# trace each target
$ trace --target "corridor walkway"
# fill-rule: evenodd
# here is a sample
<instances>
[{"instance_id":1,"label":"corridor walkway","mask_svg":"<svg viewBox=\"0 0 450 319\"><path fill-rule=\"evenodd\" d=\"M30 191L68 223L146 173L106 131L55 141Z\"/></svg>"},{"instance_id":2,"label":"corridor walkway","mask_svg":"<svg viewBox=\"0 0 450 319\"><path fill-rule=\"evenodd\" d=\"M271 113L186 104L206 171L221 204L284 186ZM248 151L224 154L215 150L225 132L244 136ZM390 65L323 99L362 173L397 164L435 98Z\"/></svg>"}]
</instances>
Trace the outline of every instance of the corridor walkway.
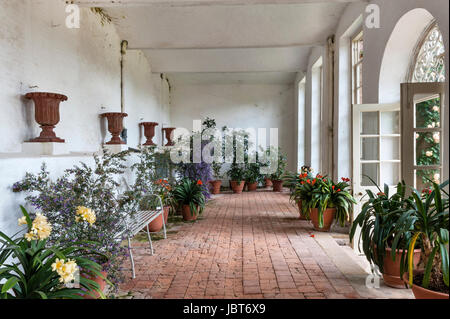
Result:
<instances>
[{"instance_id":1,"label":"corridor walkway","mask_svg":"<svg viewBox=\"0 0 450 319\"><path fill-rule=\"evenodd\" d=\"M155 255L150 257L146 242L135 242L134 246L142 247L134 250L137 278L132 280L129 272L127 280L120 288L120 295L130 294L132 298L330 298L411 298L411 293L406 290L391 289L383 285L378 289L368 289L365 285L367 273L358 261L362 259L349 248L345 249L337 244L330 234L314 232L309 222L299 220L296 207L289 203L288 193L276 193L265 190L255 192L245 192L239 195L229 194L218 195L208 205L201 220L194 223L184 223L175 234L169 234L168 239L155 242Z\"/></svg>"}]
</instances>

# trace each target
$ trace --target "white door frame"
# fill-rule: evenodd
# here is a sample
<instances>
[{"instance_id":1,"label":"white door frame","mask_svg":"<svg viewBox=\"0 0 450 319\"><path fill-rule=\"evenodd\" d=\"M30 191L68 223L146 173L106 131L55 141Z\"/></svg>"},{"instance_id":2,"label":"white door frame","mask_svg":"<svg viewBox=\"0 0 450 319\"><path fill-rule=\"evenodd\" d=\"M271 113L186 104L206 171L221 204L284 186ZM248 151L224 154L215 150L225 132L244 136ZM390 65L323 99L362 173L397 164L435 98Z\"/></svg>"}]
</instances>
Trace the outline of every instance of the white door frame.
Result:
<instances>
[{"instance_id":1,"label":"white door frame","mask_svg":"<svg viewBox=\"0 0 450 319\"><path fill-rule=\"evenodd\" d=\"M352 224L356 217L360 212L362 205L367 198L366 194L366 190L370 190L376 194L379 189L375 186L361 186L361 161L360 157L361 151L360 143L361 139L360 129L361 125L360 114L362 112L379 112L400 111L400 103L392 103L390 104L356 104L352 105L352 160L352 168L353 176L352 185L354 198L359 203L353 206L353 215L351 219ZM381 151L381 135L383 135L381 131L381 117L379 117L378 126L378 132L375 136L379 137L378 150L379 157L377 161L374 162L380 163L380 167L379 176L382 176L381 171ZM357 250L360 233L360 228L358 227L355 233L354 241L350 245ZM399 162L399 180L401 180L401 172L400 168L401 164L401 146L399 144L399 159L392 162ZM399 141L401 144L401 124L399 122L399 134L394 134L391 136L399 137ZM390 194L395 186L390 185ZM383 191L383 185L379 185ZM401 122L401 116L400 114L399 121ZM369 137L372 135L366 135Z\"/></svg>"},{"instance_id":2,"label":"white door frame","mask_svg":"<svg viewBox=\"0 0 450 319\"><path fill-rule=\"evenodd\" d=\"M364 196L363 190L368 189L377 190L376 186L366 186L362 187L360 184L361 179L360 140L361 137L360 132L360 112L377 112L400 111L400 103L391 103L389 104L357 104L353 105L352 114L353 112L353 134L352 138L353 154L352 153L353 163L352 167L353 175L353 187L355 198ZM381 120L379 120L378 127L379 137L381 134ZM382 151L381 147L381 143L377 143L379 148L378 153L380 155ZM399 151L400 159L392 162L401 162L401 152ZM401 172L399 172L400 181L402 179ZM379 175L382 176L381 171L381 164L380 166L380 171ZM400 134L395 134L395 136L400 136ZM380 162L380 158L379 160L373 162Z\"/></svg>"}]
</instances>

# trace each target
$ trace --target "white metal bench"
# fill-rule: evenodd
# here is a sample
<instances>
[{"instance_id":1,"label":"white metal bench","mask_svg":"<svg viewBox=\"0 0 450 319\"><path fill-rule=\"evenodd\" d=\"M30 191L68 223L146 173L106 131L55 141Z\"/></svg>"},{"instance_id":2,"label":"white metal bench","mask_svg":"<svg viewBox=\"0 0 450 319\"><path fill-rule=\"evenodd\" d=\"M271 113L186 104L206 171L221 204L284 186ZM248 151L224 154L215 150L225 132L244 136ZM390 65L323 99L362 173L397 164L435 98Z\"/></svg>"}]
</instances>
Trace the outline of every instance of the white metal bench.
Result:
<instances>
[{"instance_id":1,"label":"white metal bench","mask_svg":"<svg viewBox=\"0 0 450 319\"><path fill-rule=\"evenodd\" d=\"M163 222L163 226L164 238L167 238L166 228L164 214L163 204L161 199L158 195L149 193L145 197L149 197L153 196L157 198L159 202L159 206L154 210L148 211L149 210L136 211L133 215L128 217L125 221L127 239L128 243L128 247L132 269L132 277L135 278L135 268L132 251L131 240L132 238L145 228L147 233L148 240L150 245L151 255L153 255L154 251L148 225L157 218L161 216ZM128 190L132 190L128 184L124 178L123 180L125 185Z\"/></svg>"}]
</instances>

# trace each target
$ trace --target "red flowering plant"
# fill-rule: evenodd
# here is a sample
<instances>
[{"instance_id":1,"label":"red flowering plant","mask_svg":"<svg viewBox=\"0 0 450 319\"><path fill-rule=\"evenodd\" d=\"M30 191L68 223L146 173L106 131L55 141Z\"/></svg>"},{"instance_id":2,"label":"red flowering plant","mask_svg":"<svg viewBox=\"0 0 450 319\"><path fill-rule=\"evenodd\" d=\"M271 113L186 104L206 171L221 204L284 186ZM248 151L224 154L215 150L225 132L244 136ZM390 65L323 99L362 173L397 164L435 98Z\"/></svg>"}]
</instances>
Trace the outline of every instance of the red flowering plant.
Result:
<instances>
[{"instance_id":1,"label":"red flowering plant","mask_svg":"<svg viewBox=\"0 0 450 319\"><path fill-rule=\"evenodd\" d=\"M172 192L172 188L168 180L162 179L160 179L153 182L153 192L160 197L164 206L171 206L172 204L172 199L173 201L171 190Z\"/></svg>"},{"instance_id":2,"label":"red flowering plant","mask_svg":"<svg viewBox=\"0 0 450 319\"><path fill-rule=\"evenodd\" d=\"M305 199L309 198L309 195L316 182L312 185L311 182L318 178L324 178L318 173L315 177L310 170L301 170L303 171L299 174L295 174L288 182L293 183L293 188L291 188L291 192L290 199L291 200L297 203L301 201L305 198ZM305 184L310 186L304 187ZM309 179L309 184L308 182Z\"/></svg>"},{"instance_id":3,"label":"red flowering plant","mask_svg":"<svg viewBox=\"0 0 450 319\"><path fill-rule=\"evenodd\" d=\"M319 174L313 179L307 179L306 182L302 181L302 209L304 214L308 215L310 210L314 208L318 208L319 222L319 228L323 227L323 217L324 211L328 208L336 208L336 218L343 227L348 219L353 208L352 205L357 203L356 201L350 193L349 186L350 188L349 179L345 178L341 179L341 181L337 183L330 179Z\"/></svg>"},{"instance_id":4,"label":"red flowering plant","mask_svg":"<svg viewBox=\"0 0 450 319\"><path fill-rule=\"evenodd\" d=\"M181 180L179 184L174 188L173 193L174 198L179 204L184 205L189 205L193 215L201 214L203 212L206 202L206 198L204 192L205 187L200 179L198 180L193 180L186 178Z\"/></svg>"}]
</instances>

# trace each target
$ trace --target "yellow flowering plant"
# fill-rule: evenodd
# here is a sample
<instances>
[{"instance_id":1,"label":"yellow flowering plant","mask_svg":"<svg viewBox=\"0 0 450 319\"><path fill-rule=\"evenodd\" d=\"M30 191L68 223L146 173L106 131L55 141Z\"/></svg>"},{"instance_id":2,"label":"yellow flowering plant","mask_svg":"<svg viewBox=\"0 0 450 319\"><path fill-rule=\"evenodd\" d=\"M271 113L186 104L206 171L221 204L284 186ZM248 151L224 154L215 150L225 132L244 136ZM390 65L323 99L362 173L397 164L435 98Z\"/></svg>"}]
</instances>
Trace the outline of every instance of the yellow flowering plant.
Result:
<instances>
[{"instance_id":1,"label":"yellow flowering plant","mask_svg":"<svg viewBox=\"0 0 450 319\"><path fill-rule=\"evenodd\" d=\"M87 242L75 242L70 246L57 244L48 245L48 239L53 228L45 216L39 214L32 220L25 208L21 207L23 215L18 221L19 225L27 225L27 230L24 235L18 233L10 237L0 231L0 299L56 299L60 298L69 299L82 299L84 295L89 295L95 298L97 293L102 298L106 298L100 290L99 284L79 273L86 273L94 274L103 278L101 266L86 256L99 254L85 248ZM87 222L93 219L88 215Z\"/></svg>"}]
</instances>

